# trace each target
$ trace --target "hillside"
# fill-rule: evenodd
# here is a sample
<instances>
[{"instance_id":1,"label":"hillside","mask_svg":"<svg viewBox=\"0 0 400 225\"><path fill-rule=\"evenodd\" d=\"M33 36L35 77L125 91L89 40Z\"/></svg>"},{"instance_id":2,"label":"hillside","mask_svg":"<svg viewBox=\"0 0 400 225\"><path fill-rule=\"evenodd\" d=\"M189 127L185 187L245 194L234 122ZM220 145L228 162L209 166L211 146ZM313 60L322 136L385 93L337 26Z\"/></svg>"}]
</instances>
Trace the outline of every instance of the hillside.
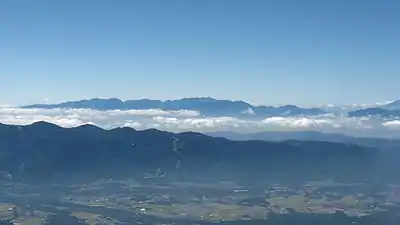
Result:
<instances>
[{"instance_id":1,"label":"hillside","mask_svg":"<svg viewBox=\"0 0 400 225\"><path fill-rule=\"evenodd\" d=\"M55 174L88 173L107 173L111 171L131 171L137 175L145 171L154 171L158 168L171 173L213 174L224 173L247 176L251 174L257 174L293 177L311 177L315 176L358 179L366 178L373 179L375 175L381 179L384 172L388 177L392 168L398 164L389 162L397 152L382 152L376 149L347 144L311 141L293 141L279 142L251 141L234 141L222 138L212 137L198 133L188 132L176 134L152 129L139 131L129 128L118 128L110 130L106 130L90 125L86 125L74 128L64 128L45 122L39 122L26 126L0 125L0 170L9 171L14 175L42 177Z\"/></svg>"}]
</instances>

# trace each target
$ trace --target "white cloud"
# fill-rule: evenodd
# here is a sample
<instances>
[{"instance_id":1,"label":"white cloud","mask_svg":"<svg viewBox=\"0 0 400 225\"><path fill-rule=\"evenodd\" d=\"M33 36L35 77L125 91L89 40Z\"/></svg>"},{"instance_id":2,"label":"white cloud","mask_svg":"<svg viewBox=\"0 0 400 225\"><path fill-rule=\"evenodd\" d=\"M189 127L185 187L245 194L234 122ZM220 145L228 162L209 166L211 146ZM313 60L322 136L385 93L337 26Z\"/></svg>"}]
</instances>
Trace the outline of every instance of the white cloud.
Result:
<instances>
[{"instance_id":1,"label":"white cloud","mask_svg":"<svg viewBox=\"0 0 400 225\"><path fill-rule=\"evenodd\" d=\"M140 128L139 123L134 120L142 120L147 118L151 118L155 116L173 116L178 118L195 117L199 115L198 112L185 110L177 111L165 111L156 109L146 110L130 110L124 111L118 110L102 111L87 109L33 109L11 108L0 108L0 123L24 125L39 121L47 121L61 126L68 127L78 126L89 122L103 127L108 128L127 125Z\"/></svg>"},{"instance_id":2,"label":"white cloud","mask_svg":"<svg viewBox=\"0 0 400 225\"><path fill-rule=\"evenodd\" d=\"M154 128L173 131L206 131L229 130L239 132L274 131L275 130L317 130L331 132L338 132L349 133L354 135L363 134L379 134L383 131L398 132L393 128L400 129L400 120L388 121L384 121L374 118L351 118L338 114L328 114L320 116L302 117L273 117L256 120L231 117L201 117L198 112L185 110L175 111L165 111L157 109L147 110L118 110L102 111L86 109L26 109L5 107L0 109L0 123L24 125L39 121L45 121L66 127L72 127L90 123L108 129L116 127L130 127L141 130L141 129Z\"/></svg>"},{"instance_id":3,"label":"white cloud","mask_svg":"<svg viewBox=\"0 0 400 225\"><path fill-rule=\"evenodd\" d=\"M347 113L347 112L356 110L368 108L381 107L391 103L395 101L381 101L383 102L367 103L359 103L344 105L327 104L319 105L315 106L315 107L324 109L325 110L329 112L342 113Z\"/></svg>"},{"instance_id":4,"label":"white cloud","mask_svg":"<svg viewBox=\"0 0 400 225\"><path fill-rule=\"evenodd\" d=\"M135 129L139 129L143 127L143 125L141 123L133 121L125 121L122 126L123 127L130 127Z\"/></svg>"},{"instance_id":5,"label":"white cloud","mask_svg":"<svg viewBox=\"0 0 400 225\"><path fill-rule=\"evenodd\" d=\"M389 104L394 102L394 100L392 100L388 101L380 102L376 103L377 106L381 106Z\"/></svg>"},{"instance_id":6,"label":"white cloud","mask_svg":"<svg viewBox=\"0 0 400 225\"><path fill-rule=\"evenodd\" d=\"M12 105L4 104L0 104L0 108L9 108L14 107Z\"/></svg>"},{"instance_id":7,"label":"white cloud","mask_svg":"<svg viewBox=\"0 0 400 225\"><path fill-rule=\"evenodd\" d=\"M373 103L357 103L350 105L344 105L339 107L343 109L344 110L352 110L363 109L367 108L380 107L391 103L395 101L391 100L388 100L388 101L377 102Z\"/></svg>"},{"instance_id":8,"label":"white cloud","mask_svg":"<svg viewBox=\"0 0 400 225\"><path fill-rule=\"evenodd\" d=\"M299 118L291 117L287 118L283 117L270 117L272 118L267 118L261 121L261 122L267 125L280 126L286 128L316 128L325 124L325 123L329 123L329 121L321 119L306 118L306 117Z\"/></svg>"},{"instance_id":9,"label":"white cloud","mask_svg":"<svg viewBox=\"0 0 400 225\"><path fill-rule=\"evenodd\" d=\"M393 120L391 121L387 121L382 123L383 126L393 129L400 129L400 120Z\"/></svg>"},{"instance_id":10,"label":"white cloud","mask_svg":"<svg viewBox=\"0 0 400 225\"><path fill-rule=\"evenodd\" d=\"M339 128L348 129L366 129L370 127L370 123L374 122L363 118L349 118L344 116L340 116L332 114L327 114L322 116L304 117L275 117L267 118L261 121L261 122L267 126L276 128L299 129L335 129Z\"/></svg>"},{"instance_id":11,"label":"white cloud","mask_svg":"<svg viewBox=\"0 0 400 225\"><path fill-rule=\"evenodd\" d=\"M215 117L199 118L201 117L193 118L188 118L180 119L176 118L160 117L153 117L153 119L163 125L167 128L177 130L195 130L199 131L204 130L204 131L213 130L229 129L240 128L246 128L250 123L246 121L231 117Z\"/></svg>"}]
</instances>

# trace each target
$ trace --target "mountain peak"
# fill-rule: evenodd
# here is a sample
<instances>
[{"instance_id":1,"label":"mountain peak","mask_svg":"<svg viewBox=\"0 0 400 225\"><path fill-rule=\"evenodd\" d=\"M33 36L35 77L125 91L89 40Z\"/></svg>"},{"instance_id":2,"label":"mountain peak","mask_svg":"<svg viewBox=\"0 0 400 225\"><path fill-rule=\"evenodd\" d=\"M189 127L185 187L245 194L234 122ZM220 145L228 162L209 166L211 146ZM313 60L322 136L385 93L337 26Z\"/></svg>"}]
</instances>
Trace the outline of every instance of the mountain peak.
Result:
<instances>
[{"instance_id":1,"label":"mountain peak","mask_svg":"<svg viewBox=\"0 0 400 225\"><path fill-rule=\"evenodd\" d=\"M102 129L102 128L92 124L88 123L86 124L84 124L77 127L75 127L75 129L79 129L92 130L104 131L104 129Z\"/></svg>"},{"instance_id":2,"label":"mountain peak","mask_svg":"<svg viewBox=\"0 0 400 225\"><path fill-rule=\"evenodd\" d=\"M38 121L36 122L35 122L29 125L24 125L27 127L44 128L56 128L58 129L63 128L55 124L49 122L43 121Z\"/></svg>"}]
</instances>

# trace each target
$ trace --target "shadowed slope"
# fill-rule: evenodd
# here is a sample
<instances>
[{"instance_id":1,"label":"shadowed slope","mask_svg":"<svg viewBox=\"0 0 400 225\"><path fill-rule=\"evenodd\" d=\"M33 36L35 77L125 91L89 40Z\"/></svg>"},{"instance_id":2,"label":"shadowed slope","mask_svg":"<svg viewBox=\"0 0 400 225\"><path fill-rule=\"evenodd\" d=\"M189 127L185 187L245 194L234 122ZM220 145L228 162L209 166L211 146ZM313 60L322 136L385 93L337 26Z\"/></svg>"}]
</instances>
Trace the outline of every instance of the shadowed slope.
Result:
<instances>
[{"instance_id":1,"label":"shadowed slope","mask_svg":"<svg viewBox=\"0 0 400 225\"><path fill-rule=\"evenodd\" d=\"M211 137L200 133L188 132L175 134L154 129L139 131L129 128L118 128L110 130L105 130L92 125L88 125L72 128L64 128L45 122L39 122L26 126L0 125L0 169L11 171L16 174L44 175L53 173L94 172L113 170L128 170L139 171L146 169L162 168L166 170L174 171L178 160L180 165L179 171L202 173L226 171L239 174L254 173L264 174L275 173L289 173L294 176L303 175L321 174L334 177L361 176L367 171L386 171L381 166L386 164L386 154L375 149L348 144L308 141L267 142L263 141L234 141L223 138Z\"/></svg>"}]
</instances>

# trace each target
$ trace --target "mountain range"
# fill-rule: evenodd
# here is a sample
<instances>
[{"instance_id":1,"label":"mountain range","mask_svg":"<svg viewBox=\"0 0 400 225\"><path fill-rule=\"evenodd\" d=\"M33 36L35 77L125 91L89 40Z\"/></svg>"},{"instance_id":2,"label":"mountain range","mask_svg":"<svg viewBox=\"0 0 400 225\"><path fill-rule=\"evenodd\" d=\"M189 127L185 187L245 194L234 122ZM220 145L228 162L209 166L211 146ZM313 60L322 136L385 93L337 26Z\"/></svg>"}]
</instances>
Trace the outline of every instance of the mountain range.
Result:
<instances>
[{"instance_id":1,"label":"mountain range","mask_svg":"<svg viewBox=\"0 0 400 225\"><path fill-rule=\"evenodd\" d=\"M95 174L120 173L138 176L144 173L159 170L165 171L170 176L176 176L218 178L233 176L256 181L260 175L269 180L273 177L277 179L344 179L359 180L366 179L371 180L394 179L396 172L400 167L398 163L399 152L394 150L385 150L346 143L333 143L322 141L297 141L293 140L281 142L251 141L235 141L193 132L173 133L153 129L138 131L131 128L117 128L110 130L105 130L95 126L87 125L71 128L64 128L45 122L37 122L30 125L22 126L0 124L0 170L7 171L17 177L46 179L53 176L63 176L67 174Z\"/></svg>"},{"instance_id":2,"label":"mountain range","mask_svg":"<svg viewBox=\"0 0 400 225\"><path fill-rule=\"evenodd\" d=\"M323 108L304 108L293 105L286 105L277 107L267 106L256 106L244 101L220 100L209 97L195 97L191 98L185 98L174 100L166 100L166 101L146 99L130 100L123 101L119 99L115 98L104 99L96 98L74 101L69 101L56 104L35 104L23 106L21 108L40 108L44 109L61 108L91 109L98 110L143 110L150 109L173 110L191 110L199 112L202 116L227 116L238 117L261 118L279 116L315 116L330 113L329 109ZM385 118L400 117L400 100L398 100L382 106L378 107L359 109L349 111L347 115L351 117L361 117L378 116Z\"/></svg>"},{"instance_id":3,"label":"mountain range","mask_svg":"<svg viewBox=\"0 0 400 225\"><path fill-rule=\"evenodd\" d=\"M383 108L391 110L400 110L400 100L395 100L397 101L394 101L390 103L383 106Z\"/></svg>"},{"instance_id":4,"label":"mountain range","mask_svg":"<svg viewBox=\"0 0 400 225\"><path fill-rule=\"evenodd\" d=\"M205 134L215 137L223 137L228 139L240 141L257 140L270 141L279 142L292 140L305 141L320 141L338 143L343 143L354 144L362 146L374 147L379 148L400 148L400 139L391 139L364 137L354 137L339 133L325 133L317 131L310 130L308 131L268 131L252 133L239 133L231 131L208 132Z\"/></svg>"},{"instance_id":5,"label":"mountain range","mask_svg":"<svg viewBox=\"0 0 400 225\"><path fill-rule=\"evenodd\" d=\"M348 112L349 117L372 117L370 116L385 118L393 118L400 117L400 100L397 100L385 105L379 106L381 107L376 107L361 109Z\"/></svg>"},{"instance_id":6,"label":"mountain range","mask_svg":"<svg viewBox=\"0 0 400 225\"><path fill-rule=\"evenodd\" d=\"M243 101L219 100L209 97L199 97L197 98L184 98L176 100L165 100L167 101L144 99L123 101L119 99L115 98L106 99L94 98L88 100L70 101L57 104L35 104L22 107L25 108L43 108L47 109L56 108L82 108L100 110L129 110L133 109L140 110L150 109L173 110L190 110L197 111L205 116L222 116L245 117L288 116L304 115L307 116L325 114L324 110L317 108L301 108L294 105L287 105L278 107L266 106L255 106Z\"/></svg>"},{"instance_id":7,"label":"mountain range","mask_svg":"<svg viewBox=\"0 0 400 225\"><path fill-rule=\"evenodd\" d=\"M369 108L365 109L362 109L354 111L349 112L348 115L352 117L363 117L378 116L382 118L389 118L400 117L400 109L395 109L377 108Z\"/></svg>"}]
</instances>

